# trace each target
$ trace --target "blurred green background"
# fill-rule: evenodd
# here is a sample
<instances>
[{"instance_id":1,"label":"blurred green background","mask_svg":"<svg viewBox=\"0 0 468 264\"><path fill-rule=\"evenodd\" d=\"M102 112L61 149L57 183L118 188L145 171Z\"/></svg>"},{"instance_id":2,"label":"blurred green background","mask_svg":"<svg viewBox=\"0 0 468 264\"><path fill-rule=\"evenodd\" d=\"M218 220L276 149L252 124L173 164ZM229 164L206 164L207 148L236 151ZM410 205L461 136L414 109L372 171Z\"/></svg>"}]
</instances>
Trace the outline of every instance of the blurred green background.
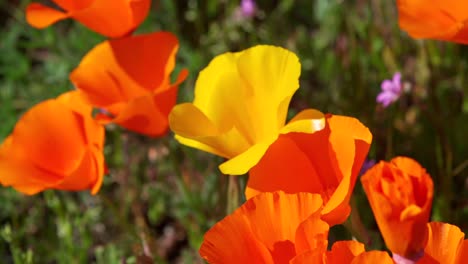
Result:
<instances>
[{"instance_id":1,"label":"blurred green background","mask_svg":"<svg viewBox=\"0 0 468 264\"><path fill-rule=\"evenodd\" d=\"M433 176L436 191L432 219L457 224L466 232L468 228L468 118L467 77L468 47L445 42L413 40L398 28L398 17L394 1L366 0L308 0L256 1L258 8L254 18L243 17L239 10L239 1L199 0L154 0L148 19L136 32L171 31L181 39L176 69L189 68L190 76L180 87L179 102L191 101L197 73L216 55L226 51L237 51L259 44L271 44L285 47L297 53L302 63L301 87L291 102L290 116L302 109L311 107L326 112L357 117L372 131L374 137L369 160L388 160L397 155L406 155L417 159ZM108 127L105 152L110 171L99 194L46 191L35 196L24 196L9 188L0 188L0 263L203 263L197 252L205 231L226 214L228 179L217 170L221 158L179 145L170 134L165 138L151 139L112 127ZM86 52L105 39L72 20L63 21L45 30L36 30L25 23L24 10L29 0L0 1L0 142L9 134L21 114L33 105L45 99L54 97L72 88L67 76ZM359 181L355 188L353 219L346 224L367 244L368 249L384 247ZM383 80L391 78L396 71L401 71L407 92L396 103L387 108L378 105L375 100ZM336 227L331 234L331 239L350 238L352 233L343 227Z\"/></svg>"}]
</instances>

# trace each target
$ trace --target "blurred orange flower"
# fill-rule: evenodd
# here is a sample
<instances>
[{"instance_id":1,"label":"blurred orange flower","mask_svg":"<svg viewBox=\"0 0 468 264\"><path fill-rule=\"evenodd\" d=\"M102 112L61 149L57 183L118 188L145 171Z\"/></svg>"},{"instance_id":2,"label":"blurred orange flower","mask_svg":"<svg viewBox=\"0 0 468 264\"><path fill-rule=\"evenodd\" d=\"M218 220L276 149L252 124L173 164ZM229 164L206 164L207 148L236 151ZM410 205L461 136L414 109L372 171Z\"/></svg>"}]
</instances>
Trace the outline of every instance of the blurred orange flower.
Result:
<instances>
[{"instance_id":1,"label":"blurred orange flower","mask_svg":"<svg viewBox=\"0 0 468 264\"><path fill-rule=\"evenodd\" d=\"M239 208L212 227L205 235L203 243L199 251L201 256L210 263L236 264L241 263L288 263L295 255L311 248L318 248L325 252L328 241L328 224L320 219L320 214L322 203L321 195L306 193L286 194L282 191L274 193L262 193L249 200Z\"/></svg>"},{"instance_id":2,"label":"blurred orange flower","mask_svg":"<svg viewBox=\"0 0 468 264\"><path fill-rule=\"evenodd\" d=\"M30 195L40 192L46 189L54 189L76 191L90 189L92 194L97 193L101 186L105 169L103 152L104 136L104 128L91 117L91 106L85 104L78 94L74 91L62 95L56 99L48 100L38 104L25 113L17 123L11 135L7 137L0 147L0 183L5 186L11 186L20 192Z\"/></svg>"},{"instance_id":3,"label":"blurred orange flower","mask_svg":"<svg viewBox=\"0 0 468 264\"><path fill-rule=\"evenodd\" d=\"M458 0L409 0L397 0L400 28L408 32L411 37L418 38L424 38L444 40L468 44L468 24L465 22L468 21L468 3Z\"/></svg>"},{"instance_id":4,"label":"blurred orange flower","mask_svg":"<svg viewBox=\"0 0 468 264\"><path fill-rule=\"evenodd\" d=\"M427 224L428 228L428 240L424 250L424 256L416 263L421 264L461 264L466 263L468 256L468 240L464 239L465 235L457 226L439 222L432 222Z\"/></svg>"},{"instance_id":5,"label":"blurred orange flower","mask_svg":"<svg viewBox=\"0 0 468 264\"><path fill-rule=\"evenodd\" d=\"M121 37L131 33L146 17L150 8L151 0L54 0L52 1L62 9L60 10L43 5L39 3L32 3L27 6L26 13L26 19L28 23L34 27L42 29L58 21L69 18L73 18L92 30L105 36L112 37Z\"/></svg>"},{"instance_id":6,"label":"blurred orange flower","mask_svg":"<svg viewBox=\"0 0 468 264\"><path fill-rule=\"evenodd\" d=\"M261 192L268 192L281 190L287 193L308 192L321 194L325 204L323 211L324 219L331 224L338 224L345 221L350 212L349 201L360 169L368 153L372 137L371 131L355 118L343 116L327 114L325 128L312 134L300 133L290 133L281 135L269 148L258 164L250 170L246 191L247 199Z\"/></svg>"},{"instance_id":7,"label":"blurred orange flower","mask_svg":"<svg viewBox=\"0 0 468 264\"><path fill-rule=\"evenodd\" d=\"M170 75L175 66L175 58L178 47L178 40L174 35L168 32L159 32L150 34L129 37L106 41L98 45L87 54L76 69L71 73L70 78L77 88L81 91L91 104L105 110L106 114L97 116L103 122L114 122L130 130L150 136L159 136L167 132L168 126L167 116L176 102L178 86L187 76L187 70L182 70L175 83L171 84Z\"/></svg>"},{"instance_id":8,"label":"blurred orange flower","mask_svg":"<svg viewBox=\"0 0 468 264\"><path fill-rule=\"evenodd\" d=\"M397 157L388 162L382 161L367 171L361 179L364 189L370 203L378 225L382 235L388 248L393 254L397 254L408 259L413 259L420 255L423 249L427 239L427 230L426 225L429 219L433 196L433 183L429 174L415 160L405 157Z\"/></svg>"}]
</instances>

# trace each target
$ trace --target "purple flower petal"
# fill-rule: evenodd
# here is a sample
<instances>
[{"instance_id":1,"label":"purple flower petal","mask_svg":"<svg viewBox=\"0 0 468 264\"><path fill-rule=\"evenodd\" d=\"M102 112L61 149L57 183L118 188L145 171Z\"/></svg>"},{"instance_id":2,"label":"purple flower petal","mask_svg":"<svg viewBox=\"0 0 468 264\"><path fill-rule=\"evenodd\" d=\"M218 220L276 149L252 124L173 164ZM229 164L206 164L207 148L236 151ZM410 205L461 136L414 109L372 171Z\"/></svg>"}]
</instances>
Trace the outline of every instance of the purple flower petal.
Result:
<instances>
[{"instance_id":1,"label":"purple flower petal","mask_svg":"<svg viewBox=\"0 0 468 264\"><path fill-rule=\"evenodd\" d=\"M397 73L395 73L392 80L394 89L395 92L400 93L402 88L401 79L401 75L398 71Z\"/></svg>"},{"instance_id":2,"label":"purple flower petal","mask_svg":"<svg viewBox=\"0 0 468 264\"><path fill-rule=\"evenodd\" d=\"M382 92L383 91L387 91L391 92L394 91L393 85L394 86L393 82L389 80L384 80L381 85Z\"/></svg>"},{"instance_id":3,"label":"purple flower petal","mask_svg":"<svg viewBox=\"0 0 468 264\"><path fill-rule=\"evenodd\" d=\"M398 71L397 74L396 72L391 80L384 80L381 84L381 93L377 96L376 101L386 107L397 100L400 96L402 91L401 76L401 75Z\"/></svg>"},{"instance_id":4,"label":"purple flower petal","mask_svg":"<svg viewBox=\"0 0 468 264\"><path fill-rule=\"evenodd\" d=\"M250 17L254 16L254 15L256 11L256 5L254 1L255 0L242 0L241 3L241 7L242 15L245 17Z\"/></svg>"},{"instance_id":5,"label":"purple flower petal","mask_svg":"<svg viewBox=\"0 0 468 264\"><path fill-rule=\"evenodd\" d=\"M387 106L394 102L398 99L398 96L391 92L382 92L377 96L376 100L377 102L382 104L385 107L389 107Z\"/></svg>"}]
</instances>

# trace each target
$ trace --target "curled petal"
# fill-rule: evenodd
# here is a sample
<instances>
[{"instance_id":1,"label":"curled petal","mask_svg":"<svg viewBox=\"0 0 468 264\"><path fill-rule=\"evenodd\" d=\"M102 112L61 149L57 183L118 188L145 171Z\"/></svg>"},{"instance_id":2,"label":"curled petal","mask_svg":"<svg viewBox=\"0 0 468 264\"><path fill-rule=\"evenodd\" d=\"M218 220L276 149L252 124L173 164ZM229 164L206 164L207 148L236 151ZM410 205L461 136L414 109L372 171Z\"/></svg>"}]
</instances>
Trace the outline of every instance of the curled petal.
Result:
<instances>
[{"instance_id":1,"label":"curled petal","mask_svg":"<svg viewBox=\"0 0 468 264\"><path fill-rule=\"evenodd\" d=\"M55 0L54 2L62 8L64 12L53 9L37 3L31 3L26 10L26 16L28 23L37 28L44 28L60 20L67 18L73 18L86 26L90 29L96 32L109 37L122 37L132 32L147 16L151 2L150 0L85 0Z\"/></svg>"},{"instance_id":2,"label":"curled petal","mask_svg":"<svg viewBox=\"0 0 468 264\"><path fill-rule=\"evenodd\" d=\"M32 3L26 7L26 19L29 24L34 27L40 29L45 28L61 20L68 18L69 16L68 14L49 7L43 5L38 3Z\"/></svg>"}]
</instances>

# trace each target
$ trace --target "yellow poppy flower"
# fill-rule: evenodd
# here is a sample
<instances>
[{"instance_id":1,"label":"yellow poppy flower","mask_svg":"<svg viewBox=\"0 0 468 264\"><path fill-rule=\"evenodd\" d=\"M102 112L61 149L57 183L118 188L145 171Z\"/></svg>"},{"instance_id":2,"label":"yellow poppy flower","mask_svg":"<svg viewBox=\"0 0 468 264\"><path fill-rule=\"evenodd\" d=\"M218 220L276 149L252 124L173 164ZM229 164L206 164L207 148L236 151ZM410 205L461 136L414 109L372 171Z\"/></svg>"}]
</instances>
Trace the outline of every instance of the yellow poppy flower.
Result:
<instances>
[{"instance_id":1,"label":"yellow poppy flower","mask_svg":"<svg viewBox=\"0 0 468 264\"><path fill-rule=\"evenodd\" d=\"M304 110L297 115L286 125L286 120L289 103L294 93L299 87L300 64L297 55L287 50L279 47L260 45L235 53L226 53L215 57L205 69L201 71L195 85L195 97L193 103L185 103L175 106L169 116L169 122L171 129L175 132L177 140L182 144L209 152L230 159L219 166L223 174L240 175L246 173L261 159L270 145L282 134L292 132L313 133L325 127L325 118L321 112L311 109Z\"/></svg>"}]
</instances>

